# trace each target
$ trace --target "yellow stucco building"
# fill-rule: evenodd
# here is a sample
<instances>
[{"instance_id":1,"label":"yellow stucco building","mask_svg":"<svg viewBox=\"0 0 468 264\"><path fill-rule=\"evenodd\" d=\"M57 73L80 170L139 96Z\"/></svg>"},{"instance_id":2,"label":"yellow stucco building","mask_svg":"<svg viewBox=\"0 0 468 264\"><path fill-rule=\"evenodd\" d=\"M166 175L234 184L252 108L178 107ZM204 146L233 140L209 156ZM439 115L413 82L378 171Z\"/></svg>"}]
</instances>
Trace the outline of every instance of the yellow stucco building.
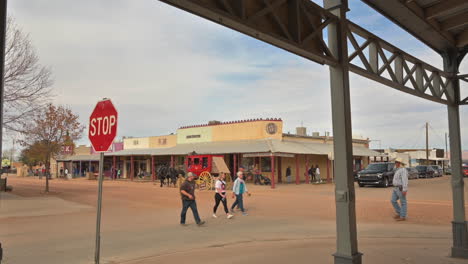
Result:
<instances>
[{"instance_id":1,"label":"yellow stucco building","mask_svg":"<svg viewBox=\"0 0 468 264\"><path fill-rule=\"evenodd\" d=\"M106 154L107 159L112 159L114 169L122 171L121 178L129 178L156 179L157 175L154 168L159 165L165 164L184 169L186 165L186 157L192 154L203 155L221 155L233 175L242 165L248 173L257 168L263 176L275 179L275 183L289 181L298 183L310 181L307 170L312 166L319 168L321 178L325 181L333 180L333 138L328 136L319 136L315 132L313 136L307 135L305 128L298 128L296 134L283 134L283 121L279 119L255 119L227 122L211 121L206 124L181 127L173 134L169 135L124 139L124 145L123 150ZM379 154L369 149L369 139L353 139L354 164L357 171L368 165L368 156L375 156ZM289 166L291 174L290 178L286 179L286 171Z\"/></svg>"}]
</instances>

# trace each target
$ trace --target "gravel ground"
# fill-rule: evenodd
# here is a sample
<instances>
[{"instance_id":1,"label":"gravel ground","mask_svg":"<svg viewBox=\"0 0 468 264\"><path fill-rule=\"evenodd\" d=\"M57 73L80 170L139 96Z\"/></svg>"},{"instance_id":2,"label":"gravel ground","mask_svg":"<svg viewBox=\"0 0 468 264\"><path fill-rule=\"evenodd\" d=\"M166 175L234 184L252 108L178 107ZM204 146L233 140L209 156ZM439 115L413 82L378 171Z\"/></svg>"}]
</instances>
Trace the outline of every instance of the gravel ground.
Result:
<instances>
[{"instance_id":1,"label":"gravel ground","mask_svg":"<svg viewBox=\"0 0 468 264\"><path fill-rule=\"evenodd\" d=\"M253 196L244 198L249 215L243 217L238 211L230 221L223 216L222 207L218 208L218 218L212 218L213 192L203 191L197 193L197 201L200 214L207 224L200 228L194 224L191 212L187 215L188 226L182 227L178 224L181 204L177 188L162 188L149 182L104 181L102 220L101 263L130 264L191 262L196 263L283 263L287 261L294 263L332 263L335 249L335 223L334 184L312 185L279 185L273 190L265 186L248 185ZM8 184L14 187L13 193L0 193L0 239L4 252L4 264L39 263L55 264L94 263L97 182L83 179L65 180L54 179L50 182L51 193L43 194L45 179L8 177ZM363 254L364 263L466 263L466 261L448 258L451 245L451 225L452 215L450 177L446 176L442 178L411 180L408 194L409 216L407 222L394 222L390 202L391 188L356 188L359 249ZM468 193L465 187L465 198Z\"/></svg>"}]
</instances>

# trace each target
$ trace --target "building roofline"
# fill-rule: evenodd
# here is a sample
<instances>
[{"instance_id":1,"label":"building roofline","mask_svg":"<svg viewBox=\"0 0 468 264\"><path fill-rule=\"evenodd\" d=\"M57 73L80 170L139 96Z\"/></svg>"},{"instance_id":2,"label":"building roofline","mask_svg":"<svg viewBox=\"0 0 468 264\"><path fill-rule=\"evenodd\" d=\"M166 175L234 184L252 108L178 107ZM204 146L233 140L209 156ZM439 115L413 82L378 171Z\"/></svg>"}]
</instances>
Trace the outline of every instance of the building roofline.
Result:
<instances>
[{"instance_id":1,"label":"building roofline","mask_svg":"<svg viewBox=\"0 0 468 264\"><path fill-rule=\"evenodd\" d=\"M259 118L255 119L250 119L231 121L222 122L211 124L208 123L206 124L193 125L187 126L182 126L178 128L181 129L194 128L201 127L206 127L213 126L224 125L235 124L252 122L263 121L282 121L282 119L280 118L268 118L264 119L262 118Z\"/></svg>"},{"instance_id":2,"label":"building roofline","mask_svg":"<svg viewBox=\"0 0 468 264\"><path fill-rule=\"evenodd\" d=\"M294 134L291 134L283 133L283 137L290 137L301 138L318 139L329 140L333 140L333 137L331 136L310 136L306 135L306 136ZM352 139L353 142L360 142L367 143L370 141L366 139Z\"/></svg>"}]
</instances>

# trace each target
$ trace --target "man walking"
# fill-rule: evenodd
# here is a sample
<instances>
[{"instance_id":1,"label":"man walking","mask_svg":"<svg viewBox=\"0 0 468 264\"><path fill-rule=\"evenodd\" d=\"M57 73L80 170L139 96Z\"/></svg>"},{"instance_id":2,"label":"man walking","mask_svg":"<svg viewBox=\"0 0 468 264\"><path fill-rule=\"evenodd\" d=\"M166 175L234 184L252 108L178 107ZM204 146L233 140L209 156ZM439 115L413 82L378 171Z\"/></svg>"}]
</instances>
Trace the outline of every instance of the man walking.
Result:
<instances>
[{"instance_id":1,"label":"man walking","mask_svg":"<svg viewBox=\"0 0 468 264\"><path fill-rule=\"evenodd\" d=\"M408 173L406 169L401 166L404 165L402 158L397 158L395 161L395 166L397 169L394 175L393 182L393 188L391 202L395 210L395 214L394 218L398 221L405 221L407 216L407 202L406 198L408 187ZM398 200L400 200L401 206L398 204Z\"/></svg>"},{"instance_id":2,"label":"man walking","mask_svg":"<svg viewBox=\"0 0 468 264\"><path fill-rule=\"evenodd\" d=\"M186 214L188 208L191 208L196 223L200 226L204 224L205 222L200 220L195 199L195 188L194 175L192 172L188 172L190 173L187 173L187 177L183 184L181 185L180 190L182 201L182 207L180 224L185 226Z\"/></svg>"}]
</instances>

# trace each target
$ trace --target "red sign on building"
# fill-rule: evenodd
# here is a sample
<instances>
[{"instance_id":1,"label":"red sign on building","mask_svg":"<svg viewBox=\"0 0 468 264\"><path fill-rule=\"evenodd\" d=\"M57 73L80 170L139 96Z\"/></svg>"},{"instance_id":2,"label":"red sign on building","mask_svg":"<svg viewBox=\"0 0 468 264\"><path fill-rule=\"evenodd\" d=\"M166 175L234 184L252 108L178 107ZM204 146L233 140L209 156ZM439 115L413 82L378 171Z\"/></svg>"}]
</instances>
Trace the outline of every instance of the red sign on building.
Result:
<instances>
[{"instance_id":1,"label":"red sign on building","mask_svg":"<svg viewBox=\"0 0 468 264\"><path fill-rule=\"evenodd\" d=\"M73 146L71 145L65 145L61 146L61 154L64 155L72 155L73 153Z\"/></svg>"},{"instance_id":2,"label":"red sign on building","mask_svg":"<svg viewBox=\"0 0 468 264\"><path fill-rule=\"evenodd\" d=\"M112 144L116 136L117 132L117 125L118 115L117 111L112 103L110 99L104 99L98 102L90 117L89 127L89 131L88 136L95 151L98 152L103 152L108 151Z\"/></svg>"}]
</instances>

